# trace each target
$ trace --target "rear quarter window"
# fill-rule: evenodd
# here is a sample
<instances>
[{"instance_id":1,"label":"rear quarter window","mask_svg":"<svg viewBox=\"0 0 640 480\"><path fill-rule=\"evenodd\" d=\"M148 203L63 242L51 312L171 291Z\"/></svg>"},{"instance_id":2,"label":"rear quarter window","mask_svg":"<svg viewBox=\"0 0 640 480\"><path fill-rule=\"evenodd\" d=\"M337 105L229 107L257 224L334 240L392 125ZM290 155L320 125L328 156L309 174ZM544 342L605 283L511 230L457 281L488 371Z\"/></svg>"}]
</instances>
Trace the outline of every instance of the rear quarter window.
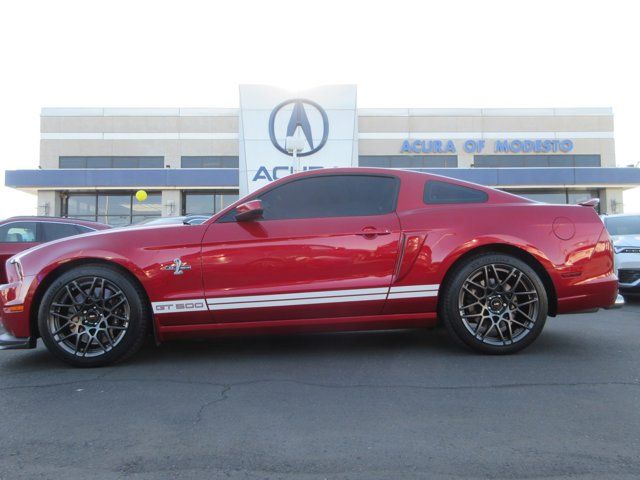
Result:
<instances>
[{"instance_id":1,"label":"rear quarter window","mask_svg":"<svg viewBox=\"0 0 640 480\"><path fill-rule=\"evenodd\" d=\"M488 201L488 194L481 190L446 182L430 180L426 182L424 190L423 200L425 204L449 204L472 203L483 203Z\"/></svg>"}]
</instances>

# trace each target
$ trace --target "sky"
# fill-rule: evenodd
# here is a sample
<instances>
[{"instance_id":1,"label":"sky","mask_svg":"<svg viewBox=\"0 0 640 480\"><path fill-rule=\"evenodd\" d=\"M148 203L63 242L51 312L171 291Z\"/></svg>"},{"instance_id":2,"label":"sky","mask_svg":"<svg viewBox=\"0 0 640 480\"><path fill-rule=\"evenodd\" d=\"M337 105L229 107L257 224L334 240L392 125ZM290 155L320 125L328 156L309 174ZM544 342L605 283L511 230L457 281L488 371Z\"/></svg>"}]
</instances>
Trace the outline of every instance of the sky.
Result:
<instances>
[{"instance_id":1,"label":"sky","mask_svg":"<svg viewBox=\"0 0 640 480\"><path fill-rule=\"evenodd\" d=\"M636 130L640 119L639 12L638 2L620 1L425 1L232 1L66 1L35 1L5 2L0 23L3 68L0 73L0 169L37 168L39 155L39 116L41 107L238 107L238 84L249 83L277 85L295 90L326 84L344 83L357 84L359 108L389 107L613 107L615 118L616 159L620 166L640 162ZM0 186L0 217L36 213L36 196ZM640 212L640 193L632 191L624 197L625 212Z\"/></svg>"}]
</instances>

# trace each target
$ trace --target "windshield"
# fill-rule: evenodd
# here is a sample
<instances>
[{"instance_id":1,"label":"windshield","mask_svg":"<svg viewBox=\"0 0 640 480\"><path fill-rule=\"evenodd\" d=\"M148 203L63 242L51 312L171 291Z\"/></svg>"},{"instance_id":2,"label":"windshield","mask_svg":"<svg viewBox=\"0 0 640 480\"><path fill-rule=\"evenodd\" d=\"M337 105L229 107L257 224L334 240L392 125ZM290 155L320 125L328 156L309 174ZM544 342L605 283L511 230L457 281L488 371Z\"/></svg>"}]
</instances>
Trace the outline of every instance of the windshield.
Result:
<instances>
[{"instance_id":1,"label":"windshield","mask_svg":"<svg viewBox=\"0 0 640 480\"><path fill-rule=\"evenodd\" d=\"M605 217L605 225L610 235L614 235L618 236L623 235L636 235L640 234L640 215L635 215L633 216L609 217Z\"/></svg>"}]
</instances>

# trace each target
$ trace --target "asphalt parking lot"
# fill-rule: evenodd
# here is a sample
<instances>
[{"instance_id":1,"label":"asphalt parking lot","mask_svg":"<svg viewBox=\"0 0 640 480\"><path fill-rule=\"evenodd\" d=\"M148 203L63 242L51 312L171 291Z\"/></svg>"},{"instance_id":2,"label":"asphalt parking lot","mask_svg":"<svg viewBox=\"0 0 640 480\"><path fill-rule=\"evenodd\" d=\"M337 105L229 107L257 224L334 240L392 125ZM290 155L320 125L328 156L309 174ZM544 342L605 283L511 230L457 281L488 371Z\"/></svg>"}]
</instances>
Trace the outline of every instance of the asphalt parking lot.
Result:
<instances>
[{"instance_id":1,"label":"asphalt parking lot","mask_svg":"<svg viewBox=\"0 0 640 480\"><path fill-rule=\"evenodd\" d=\"M157 348L151 345L127 363L111 368L79 371L56 362L41 345L37 350L0 352L0 478L27 478L231 478L395 478L640 478L640 304L635 302L618 311L550 318L541 338L524 353L507 357L480 356L457 349L441 330L224 339L208 342L176 343Z\"/></svg>"}]
</instances>

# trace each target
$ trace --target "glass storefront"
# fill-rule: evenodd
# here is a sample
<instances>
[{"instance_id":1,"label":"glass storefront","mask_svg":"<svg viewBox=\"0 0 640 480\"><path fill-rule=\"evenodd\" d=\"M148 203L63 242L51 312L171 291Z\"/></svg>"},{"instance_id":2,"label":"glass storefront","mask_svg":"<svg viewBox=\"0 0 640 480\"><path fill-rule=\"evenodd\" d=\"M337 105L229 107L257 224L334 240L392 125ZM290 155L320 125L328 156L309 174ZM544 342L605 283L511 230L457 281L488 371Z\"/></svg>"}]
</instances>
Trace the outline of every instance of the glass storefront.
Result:
<instances>
[{"instance_id":1,"label":"glass storefront","mask_svg":"<svg viewBox=\"0 0 640 480\"><path fill-rule=\"evenodd\" d=\"M203 215L211 215L220 211L238 199L239 195L237 190L231 191L211 191L183 192L182 213L184 215L198 214Z\"/></svg>"},{"instance_id":2,"label":"glass storefront","mask_svg":"<svg viewBox=\"0 0 640 480\"><path fill-rule=\"evenodd\" d=\"M153 218L162 216L161 192L147 192L147 199L140 203L135 197L135 192L100 192L96 193L68 193L62 197L62 216L100 222L113 226L123 226L138 223Z\"/></svg>"},{"instance_id":3,"label":"glass storefront","mask_svg":"<svg viewBox=\"0 0 640 480\"><path fill-rule=\"evenodd\" d=\"M125 226L162 216L162 206L161 193L156 191L147 192L147 199L141 203L136 199L134 191L120 192L74 193L62 193L62 216L100 222L113 226ZM211 215L217 213L239 199L239 194L237 190L211 190L201 191L182 191L182 215ZM601 198L600 191L596 189L561 189L504 189L505 191L540 202L558 204L573 204L593 198Z\"/></svg>"}]
</instances>

